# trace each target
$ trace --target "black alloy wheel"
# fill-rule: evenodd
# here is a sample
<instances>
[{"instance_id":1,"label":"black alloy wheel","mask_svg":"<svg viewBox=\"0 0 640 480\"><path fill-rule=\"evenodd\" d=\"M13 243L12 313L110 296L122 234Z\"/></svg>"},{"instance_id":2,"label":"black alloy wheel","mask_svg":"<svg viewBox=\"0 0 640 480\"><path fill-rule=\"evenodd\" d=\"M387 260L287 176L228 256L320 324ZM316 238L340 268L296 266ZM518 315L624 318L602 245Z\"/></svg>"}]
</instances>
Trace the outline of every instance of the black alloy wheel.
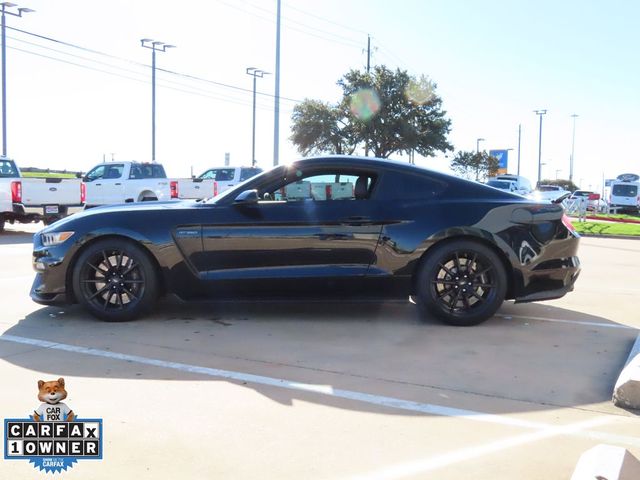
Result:
<instances>
[{"instance_id":1,"label":"black alloy wheel","mask_svg":"<svg viewBox=\"0 0 640 480\"><path fill-rule=\"evenodd\" d=\"M469 326L478 324L490 318L503 303L506 292L506 275L504 267L498 256L487 246L468 240L458 240L435 247L434 252L429 252L419 272L417 290L419 305L448 324L459 326Z\"/></svg>"},{"instance_id":2,"label":"black alloy wheel","mask_svg":"<svg viewBox=\"0 0 640 480\"><path fill-rule=\"evenodd\" d=\"M132 242L118 239L106 239L95 243L82 252L75 264L73 275L73 283L74 293L79 302L94 316L107 321L126 321L142 315L152 307L157 297L157 281L155 269L147 253L140 247Z\"/></svg>"}]
</instances>

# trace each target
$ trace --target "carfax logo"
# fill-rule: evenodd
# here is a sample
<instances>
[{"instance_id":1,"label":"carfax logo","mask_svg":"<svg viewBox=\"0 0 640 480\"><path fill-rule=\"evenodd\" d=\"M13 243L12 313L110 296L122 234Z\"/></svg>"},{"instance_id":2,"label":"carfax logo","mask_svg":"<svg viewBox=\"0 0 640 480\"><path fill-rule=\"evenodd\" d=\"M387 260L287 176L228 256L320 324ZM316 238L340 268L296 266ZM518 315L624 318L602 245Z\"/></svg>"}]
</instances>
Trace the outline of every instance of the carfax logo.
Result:
<instances>
[{"instance_id":1,"label":"carfax logo","mask_svg":"<svg viewBox=\"0 0 640 480\"><path fill-rule=\"evenodd\" d=\"M4 419L4 460L27 460L37 468L46 472L60 472L73 466L78 460L89 459L102 459L102 419L79 419L67 405L61 401L67 397L64 378L52 381L38 381L38 399L43 403L26 419Z\"/></svg>"}]
</instances>

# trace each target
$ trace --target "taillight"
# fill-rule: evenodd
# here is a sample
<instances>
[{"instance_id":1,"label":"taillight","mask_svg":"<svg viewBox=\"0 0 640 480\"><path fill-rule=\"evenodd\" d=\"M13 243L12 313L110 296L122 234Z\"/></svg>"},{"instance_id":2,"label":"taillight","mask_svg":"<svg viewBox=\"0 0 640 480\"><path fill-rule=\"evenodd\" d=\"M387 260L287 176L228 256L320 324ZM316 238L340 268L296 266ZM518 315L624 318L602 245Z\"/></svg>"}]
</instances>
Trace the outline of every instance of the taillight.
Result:
<instances>
[{"instance_id":1,"label":"taillight","mask_svg":"<svg viewBox=\"0 0 640 480\"><path fill-rule=\"evenodd\" d=\"M86 185L83 183L81 183L80 186L80 203L84 204L85 202L86 204Z\"/></svg>"},{"instance_id":2,"label":"taillight","mask_svg":"<svg viewBox=\"0 0 640 480\"><path fill-rule=\"evenodd\" d=\"M214 181L213 184L213 196L217 196L218 194L218 186L217 181Z\"/></svg>"},{"instance_id":3,"label":"taillight","mask_svg":"<svg viewBox=\"0 0 640 480\"><path fill-rule=\"evenodd\" d=\"M170 184L170 198L175 199L179 198L178 182L176 181L171 181Z\"/></svg>"},{"instance_id":4,"label":"taillight","mask_svg":"<svg viewBox=\"0 0 640 480\"><path fill-rule=\"evenodd\" d=\"M563 214L562 218L562 222L565 227L571 232L574 232L575 230L574 226L573 226L571 221L569 217L565 214Z\"/></svg>"},{"instance_id":5,"label":"taillight","mask_svg":"<svg viewBox=\"0 0 640 480\"><path fill-rule=\"evenodd\" d=\"M21 181L15 181L11 182L11 187L12 203L21 203L22 201L22 186Z\"/></svg>"}]
</instances>

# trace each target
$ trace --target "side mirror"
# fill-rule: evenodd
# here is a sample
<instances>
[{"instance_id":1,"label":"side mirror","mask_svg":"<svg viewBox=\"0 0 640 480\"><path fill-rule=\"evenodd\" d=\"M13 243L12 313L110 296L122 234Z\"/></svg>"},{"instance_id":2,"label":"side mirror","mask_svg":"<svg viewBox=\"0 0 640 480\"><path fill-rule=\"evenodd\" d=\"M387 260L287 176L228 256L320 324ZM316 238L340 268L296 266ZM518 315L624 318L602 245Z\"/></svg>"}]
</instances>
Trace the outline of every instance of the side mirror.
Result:
<instances>
[{"instance_id":1,"label":"side mirror","mask_svg":"<svg viewBox=\"0 0 640 480\"><path fill-rule=\"evenodd\" d=\"M251 190L247 190L242 192L235 198L234 203L236 205L254 205L258 203L259 199L258 192L255 188Z\"/></svg>"}]
</instances>

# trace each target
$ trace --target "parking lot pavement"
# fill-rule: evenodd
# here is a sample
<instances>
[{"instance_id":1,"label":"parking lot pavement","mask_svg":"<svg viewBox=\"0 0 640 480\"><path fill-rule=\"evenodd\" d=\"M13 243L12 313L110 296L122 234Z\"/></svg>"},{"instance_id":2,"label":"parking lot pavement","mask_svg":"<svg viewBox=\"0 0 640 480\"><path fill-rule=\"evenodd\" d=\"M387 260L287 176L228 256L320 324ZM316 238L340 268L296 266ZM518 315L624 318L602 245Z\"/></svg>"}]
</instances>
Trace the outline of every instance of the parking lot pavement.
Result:
<instances>
[{"instance_id":1,"label":"parking lot pavement","mask_svg":"<svg viewBox=\"0 0 640 480\"><path fill-rule=\"evenodd\" d=\"M24 416L37 405L37 380L65 377L70 394L67 402L78 414L104 418L106 436L105 459L101 462L82 462L64 476L82 478L136 477L141 478L462 478L569 478L580 453L599 443L619 444L640 456L640 420L635 413L619 409L610 404L612 388L640 326L640 320L631 300L640 293L640 286L619 279L632 278L640 265L640 242L583 238L580 253L583 271L574 292L563 299L545 303L516 305L508 301L494 318L475 328L453 328L434 321L420 322L414 307L408 303L246 302L185 305L173 299L164 300L154 314L137 322L109 324L94 320L77 307L45 308L32 303L27 295L32 280L29 237L36 227L0 239L0 261L9 267L0 273L3 313L0 319L0 375L12 385L3 396L2 416ZM21 462L0 462L0 478L32 478L34 468Z\"/></svg>"}]
</instances>

